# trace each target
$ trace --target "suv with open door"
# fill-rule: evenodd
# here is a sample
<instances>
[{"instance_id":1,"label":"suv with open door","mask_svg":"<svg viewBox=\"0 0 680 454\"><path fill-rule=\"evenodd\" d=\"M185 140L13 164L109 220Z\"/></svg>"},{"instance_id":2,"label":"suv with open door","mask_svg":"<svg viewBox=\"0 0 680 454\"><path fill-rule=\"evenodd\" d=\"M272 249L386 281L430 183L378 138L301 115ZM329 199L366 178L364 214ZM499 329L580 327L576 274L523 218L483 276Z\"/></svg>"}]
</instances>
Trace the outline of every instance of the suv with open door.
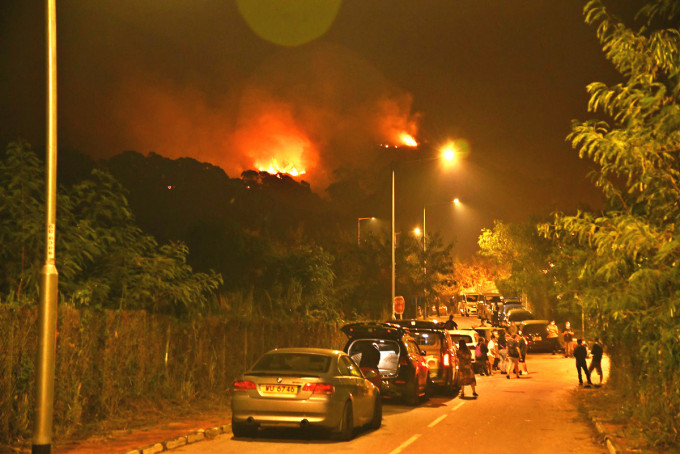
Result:
<instances>
[{"instance_id":1,"label":"suv with open door","mask_svg":"<svg viewBox=\"0 0 680 454\"><path fill-rule=\"evenodd\" d=\"M427 390L429 370L425 359L426 352L418 346L416 341L407 330L395 324L387 323L364 322L345 325L341 329L348 338L343 350L362 368L377 368L382 378L381 391L383 396L402 398L409 405L416 405L425 394Z\"/></svg>"}]
</instances>

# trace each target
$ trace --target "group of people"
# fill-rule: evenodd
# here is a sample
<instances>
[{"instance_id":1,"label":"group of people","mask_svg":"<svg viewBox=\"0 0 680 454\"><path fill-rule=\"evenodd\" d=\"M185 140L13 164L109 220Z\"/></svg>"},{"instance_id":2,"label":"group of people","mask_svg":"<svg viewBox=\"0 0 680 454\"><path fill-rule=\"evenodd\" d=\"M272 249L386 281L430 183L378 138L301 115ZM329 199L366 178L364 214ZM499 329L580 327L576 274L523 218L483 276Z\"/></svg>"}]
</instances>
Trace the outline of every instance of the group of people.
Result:
<instances>
[{"instance_id":1,"label":"group of people","mask_svg":"<svg viewBox=\"0 0 680 454\"><path fill-rule=\"evenodd\" d=\"M465 397L465 386L471 387L473 397L477 398L475 371L473 364L473 355L480 375L492 375L497 371L505 375L508 380L513 373L518 379L523 373L528 373L526 360L527 350L527 342L521 332L507 333L502 330L498 332L494 331L488 341L482 335L477 338L474 350L469 349L464 340L460 340L457 354L459 362L461 393L461 397ZM586 362L588 351L582 339L578 339L576 347L572 347L573 332L568 321L563 334L565 343L565 357L573 356L576 360L579 385L583 385L583 375L587 382L586 387L592 387L591 375L595 370L599 376L599 383L602 383L603 376L601 364L603 349L598 338L591 349L591 362L588 366ZM557 335L557 327L553 320L548 328L548 338L555 338L555 345L553 355L560 348Z\"/></svg>"},{"instance_id":2,"label":"group of people","mask_svg":"<svg viewBox=\"0 0 680 454\"><path fill-rule=\"evenodd\" d=\"M461 391L460 396L465 397L464 386L470 386L474 397L478 396L475 388L476 382L474 364L478 366L479 374L489 376L497 372L505 375L508 380L513 373L518 379L523 372L529 374L526 361L527 349L527 341L520 333L506 335L505 331L500 331L500 333L494 332L488 341L482 335L477 338L474 350L470 350L464 340L460 340L457 353L459 364ZM473 363L473 354L475 362Z\"/></svg>"},{"instance_id":3,"label":"group of people","mask_svg":"<svg viewBox=\"0 0 680 454\"><path fill-rule=\"evenodd\" d=\"M574 334L569 321L567 321L562 335L564 347L564 358L575 357L576 363L579 385L583 385L583 374L587 381L586 387L592 387L591 375L594 370L599 374L599 382L601 385L603 376L601 364L603 353L603 348L598 338L594 343L591 350L591 363L587 366L588 351L582 339L576 339L576 346L574 346ZM553 354L556 354L560 347L558 339L558 328L553 320L548 327L548 338L553 340Z\"/></svg>"}]
</instances>

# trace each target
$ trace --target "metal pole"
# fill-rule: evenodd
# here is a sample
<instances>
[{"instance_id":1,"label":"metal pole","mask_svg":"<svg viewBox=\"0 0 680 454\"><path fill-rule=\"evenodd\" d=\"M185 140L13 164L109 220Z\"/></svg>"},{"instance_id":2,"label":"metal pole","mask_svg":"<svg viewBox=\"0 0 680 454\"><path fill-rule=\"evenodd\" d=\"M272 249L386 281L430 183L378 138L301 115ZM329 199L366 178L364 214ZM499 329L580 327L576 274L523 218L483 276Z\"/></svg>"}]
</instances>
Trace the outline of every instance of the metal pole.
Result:
<instances>
[{"instance_id":1,"label":"metal pole","mask_svg":"<svg viewBox=\"0 0 680 454\"><path fill-rule=\"evenodd\" d=\"M428 308L427 299L425 294L426 292L427 265L426 262L426 206L424 206L423 211L423 269L424 273L423 290L423 304L425 309L424 313L427 317Z\"/></svg>"},{"instance_id":2,"label":"metal pole","mask_svg":"<svg viewBox=\"0 0 680 454\"><path fill-rule=\"evenodd\" d=\"M395 288L396 275L395 270L395 172L392 168L392 199L391 222L392 226L391 233L391 305L392 319L396 319L396 315L394 312Z\"/></svg>"},{"instance_id":3,"label":"metal pole","mask_svg":"<svg viewBox=\"0 0 680 454\"><path fill-rule=\"evenodd\" d=\"M41 289L38 334L38 347L34 428L32 438L32 454L49 454L51 450L53 426L54 380L56 348L56 325L58 286L58 274L55 261L56 221L56 181L57 159L57 86L56 37L56 0L46 0L47 88L47 148L46 171L46 245L45 250L46 260L41 272Z\"/></svg>"},{"instance_id":4,"label":"metal pole","mask_svg":"<svg viewBox=\"0 0 680 454\"><path fill-rule=\"evenodd\" d=\"M360 226L361 218L358 218L357 223L357 243L359 247L360 245Z\"/></svg>"}]
</instances>

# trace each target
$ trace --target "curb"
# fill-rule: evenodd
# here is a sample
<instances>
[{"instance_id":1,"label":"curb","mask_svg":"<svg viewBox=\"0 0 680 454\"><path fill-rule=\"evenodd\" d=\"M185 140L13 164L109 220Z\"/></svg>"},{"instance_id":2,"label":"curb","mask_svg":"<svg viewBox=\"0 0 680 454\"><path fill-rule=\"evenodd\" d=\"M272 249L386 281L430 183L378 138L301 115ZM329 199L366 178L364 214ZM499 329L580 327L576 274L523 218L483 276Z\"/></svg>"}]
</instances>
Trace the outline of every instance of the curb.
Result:
<instances>
[{"instance_id":1,"label":"curb","mask_svg":"<svg viewBox=\"0 0 680 454\"><path fill-rule=\"evenodd\" d=\"M620 450L617 446L613 438L606 431L600 422L600 420L594 417L588 412L588 416L592 421L595 427L598 432L603 438L606 445L607 449L610 454L623 454L624 451Z\"/></svg>"},{"instance_id":2,"label":"curb","mask_svg":"<svg viewBox=\"0 0 680 454\"><path fill-rule=\"evenodd\" d=\"M213 439L222 434L229 433L231 432L230 423L217 426L198 430L189 434L169 439L143 447L126 451L124 454L155 454L172 450L179 447L199 442L205 440Z\"/></svg>"}]
</instances>

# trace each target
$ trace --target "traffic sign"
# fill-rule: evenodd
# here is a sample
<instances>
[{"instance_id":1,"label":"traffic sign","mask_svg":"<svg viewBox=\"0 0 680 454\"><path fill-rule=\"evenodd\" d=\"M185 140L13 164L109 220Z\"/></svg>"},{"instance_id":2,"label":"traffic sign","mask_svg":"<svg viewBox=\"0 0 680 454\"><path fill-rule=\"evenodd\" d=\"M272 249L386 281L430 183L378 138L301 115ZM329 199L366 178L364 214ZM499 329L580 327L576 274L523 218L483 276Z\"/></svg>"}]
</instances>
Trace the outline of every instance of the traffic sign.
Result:
<instances>
[{"instance_id":1,"label":"traffic sign","mask_svg":"<svg viewBox=\"0 0 680 454\"><path fill-rule=\"evenodd\" d=\"M405 307L405 301L403 297L401 296L397 296L394 298L393 307L393 312L400 315L404 313Z\"/></svg>"}]
</instances>

